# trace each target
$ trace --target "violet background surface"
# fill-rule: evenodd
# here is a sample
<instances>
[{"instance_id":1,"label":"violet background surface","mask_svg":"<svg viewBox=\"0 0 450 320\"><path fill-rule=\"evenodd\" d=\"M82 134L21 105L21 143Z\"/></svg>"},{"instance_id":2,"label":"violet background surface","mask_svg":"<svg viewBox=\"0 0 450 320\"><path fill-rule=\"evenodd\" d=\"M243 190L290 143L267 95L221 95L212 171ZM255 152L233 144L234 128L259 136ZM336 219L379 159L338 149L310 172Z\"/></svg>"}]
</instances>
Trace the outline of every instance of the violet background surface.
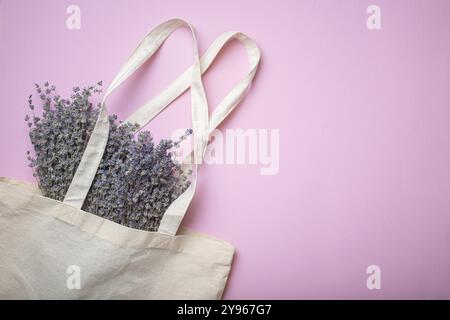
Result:
<instances>
[{"instance_id":1,"label":"violet background surface","mask_svg":"<svg viewBox=\"0 0 450 320\"><path fill-rule=\"evenodd\" d=\"M262 54L262 62L252 89L244 101L220 128L280 129L279 173L275 176L259 175L260 165L206 165L201 168L197 193L184 222L188 226L232 243L238 249L224 299L259 298L325 299L358 298L450 298L450 18L450 1L355 1L233 0L221 1L177 0L155 1L116 0L30 1L0 0L0 175L32 181L31 170L27 167L26 152L30 147L24 116L27 112L27 98L34 90L34 83L49 80L63 94L69 93L72 86L93 84L102 79L106 87L144 35L162 21L175 17L186 19L196 27L201 54L221 32L236 30L246 33L259 44ZM192 62L192 45L188 30L178 30L163 46L153 59L115 93L109 103L109 110L123 118L167 85ZM226 48L216 64L204 78L210 111L247 71L245 49L234 42ZM180 98L148 126L157 138L167 137L176 128L189 127L190 117L188 93ZM366 28L366 7L371 4L381 6L382 30L372 32ZM382 271L381 290L367 290L366 285L366 267L373 264L379 265ZM81 30L66 29L66 9L71 3L81 7Z\"/></svg>"}]
</instances>

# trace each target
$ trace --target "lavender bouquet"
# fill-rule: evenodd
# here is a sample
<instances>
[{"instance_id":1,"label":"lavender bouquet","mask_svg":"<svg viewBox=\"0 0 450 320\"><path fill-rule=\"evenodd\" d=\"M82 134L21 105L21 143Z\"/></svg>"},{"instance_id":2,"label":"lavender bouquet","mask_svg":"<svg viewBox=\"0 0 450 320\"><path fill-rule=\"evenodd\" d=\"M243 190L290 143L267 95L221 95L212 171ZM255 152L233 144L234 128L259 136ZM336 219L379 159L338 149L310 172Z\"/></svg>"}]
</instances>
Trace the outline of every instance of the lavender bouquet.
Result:
<instances>
[{"instance_id":1,"label":"lavender bouquet","mask_svg":"<svg viewBox=\"0 0 450 320\"><path fill-rule=\"evenodd\" d=\"M117 122L117 116L113 115L110 119L110 129L108 142L102 159L82 209L86 211L129 227L156 232L164 213L169 206L190 184L189 178L190 172L183 172L179 163L174 160L173 154L180 142L193 132L189 130L177 141L163 139L156 146L149 131L142 131L135 135L137 124ZM40 117L36 115L32 94L27 101L32 115L26 115L25 119L30 130L29 134L35 153L27 152L29 163L42 194L46 197L62 201L68 189L93 130L99 112L100 104L95 107L90 101L90 97L101 92L101 82L84 88L74 87L70 99L64 99L55 93L55 87L46 82L42 87L36 84L36 89L42 109Z\"/></svg>"}]
</instances>

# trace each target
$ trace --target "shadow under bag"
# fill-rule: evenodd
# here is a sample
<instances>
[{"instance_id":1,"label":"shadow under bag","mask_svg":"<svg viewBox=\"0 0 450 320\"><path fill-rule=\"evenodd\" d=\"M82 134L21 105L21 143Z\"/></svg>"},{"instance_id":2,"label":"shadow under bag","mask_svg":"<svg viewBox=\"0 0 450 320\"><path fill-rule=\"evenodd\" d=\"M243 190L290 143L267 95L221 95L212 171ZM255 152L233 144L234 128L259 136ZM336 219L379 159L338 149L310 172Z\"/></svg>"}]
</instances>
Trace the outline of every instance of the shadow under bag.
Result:
<instances>
[{"instance_id":1,"label":"shadow under bag","mask_svg":"<svg viewBox=\"0 0 450 320\"><path fill-rule=\"evenodd\" d=\"M96 125L63 202L44 197L35 185L4 177L0 177L0 299L221 299L233 260L234 249L229 243L180 227L183 218L195 192L197 175L197 164L201 162L211 132L217 127L242 99L250 86L256 72L260 58L259 49L251 39L239 32L227 32L217 38L203 56L199 57L193 28L183 20L175 19L160 24L146 36L119 72L104 94ZM125 121L144 126L181 94L190 88L191 92L192 126L194 133L192 154L186 158L183 167L191 167L193 172L191 185L167 208L157 232L150 232L130 228L81 210L103 155L108 138L109 128L108 112L105 103L108 96L155 53L172 32L181 27L189 27L192 33L194 46L194 64L161 93L140 108ZM202 82L202 75L210 66L222 48L233 38L245 44L250 64L250 71L229 93L210 116ZM71 274L79 273L79 289L70 286Z\"/></svg>"}]
</instances>

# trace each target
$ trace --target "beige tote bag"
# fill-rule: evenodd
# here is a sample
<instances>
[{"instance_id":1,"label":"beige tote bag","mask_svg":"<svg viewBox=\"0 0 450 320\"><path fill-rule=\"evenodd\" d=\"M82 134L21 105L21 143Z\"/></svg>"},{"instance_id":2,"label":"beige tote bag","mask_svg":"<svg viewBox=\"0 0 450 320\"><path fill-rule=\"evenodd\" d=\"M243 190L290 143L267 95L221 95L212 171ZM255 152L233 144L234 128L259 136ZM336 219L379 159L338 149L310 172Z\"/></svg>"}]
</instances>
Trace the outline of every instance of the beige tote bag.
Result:
<instances>
[{"instance_id":1,"label":"beige tote bag","mask_svg":"<svg viewBox=\"0 0 450 320\"><path fill-rule=\"evenodd\" d=\"M220 299L222 295L232 263L234 249L229 243L179 227L195 191L198 164L201 160L210 134L241 100L249 87L258 67L260 54L254 42L242 33L228 32L218 37L203 56L199 59L193 27L181 20L175 19L161 24L148 34L136 49L105 92L98 119L85 151L63 202L44 197L34 185L7 178L0 178L0 299ZM139 109L126 120L136 122L142 127L187 89L191 90L192 127L194 131L193 156L194 160L192 184L167 210L156 233L129 228L81 210L106 146L109 129L108 114L105 102L108 96L137 69L154 54L175 29L186 26L191 30L194 46L194 63L164 91ZM209 117L207 104L202 82L202 73L208 69L223 46L233 38L245 44L250 64L250 71L224 99Z\"/></svg>"}]
</instances>

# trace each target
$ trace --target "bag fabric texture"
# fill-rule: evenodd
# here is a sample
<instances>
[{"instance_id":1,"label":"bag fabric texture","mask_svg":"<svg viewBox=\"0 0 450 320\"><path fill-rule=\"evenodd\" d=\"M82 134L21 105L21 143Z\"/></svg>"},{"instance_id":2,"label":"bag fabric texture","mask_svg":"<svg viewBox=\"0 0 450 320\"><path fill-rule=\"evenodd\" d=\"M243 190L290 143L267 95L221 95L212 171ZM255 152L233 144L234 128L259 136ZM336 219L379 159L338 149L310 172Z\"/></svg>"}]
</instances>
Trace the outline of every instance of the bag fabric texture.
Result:
<instances>
[{"instance_id":1,"label":"bag fabric texture","mask_svg":"<svg viewBox=\"0 0 450 320\"><path fill-rule=\"evenodd\" d=\"M159 25L146 36L116 76L104 94L98 118L82 158L63 202L42 196L40 190L33 184L0 176L0 299L221 299L232 264L234 249L229 243L179 226L195 193L198 168L205 151L210 134L240 102L248 90L258 68L260 57L259 49L250 38L239 32L227 32L219 36L208 49L203 56L199 58L194 30L191 25L181 19L172 19ZM192 151L183 163L183 168L191 168L193 172L191 185L167 208L157 232L144 231L130 228L81 210L106 146L109 130L108 112L106 105L107 97L154 54L169 36L177 29L185 26L191 31L194 50L194 63L165 90L138 109L125 122L137 123L142 128L187 89L191 89L192 127L194 134ZM240 41L246 48L251 70L226 96L210 115L201 76L212 64L222 48L233 39Z\"/></svg>"}]
</instances>

